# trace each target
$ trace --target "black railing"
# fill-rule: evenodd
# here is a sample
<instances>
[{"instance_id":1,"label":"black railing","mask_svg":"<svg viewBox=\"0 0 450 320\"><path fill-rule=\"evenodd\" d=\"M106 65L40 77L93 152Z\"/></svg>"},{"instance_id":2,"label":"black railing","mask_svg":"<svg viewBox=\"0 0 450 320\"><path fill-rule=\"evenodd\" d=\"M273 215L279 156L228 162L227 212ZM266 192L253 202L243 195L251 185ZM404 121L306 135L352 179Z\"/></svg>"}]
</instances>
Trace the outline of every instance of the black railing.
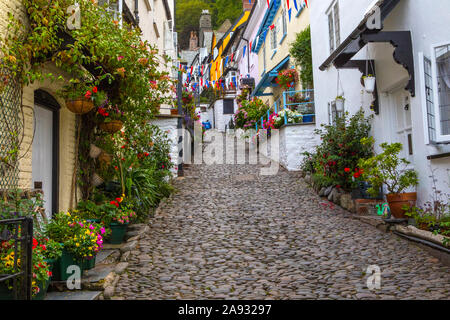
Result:
<instances>
[{"instance_id":1,"label":"black railing","mask_svg":"<svg viewBox=\"0 0 450 320\"><path fill-rule=\"evenodd\" d=\"M33 228L33 217L19 217L21 218L0 220L0 245L2 245L6 242L13 242L12 246L14 251L14 264L13 266L14 272L10 274L0 274L0 284L12 282L13 292L13 298L17 300L31 300L32 292L32 262Z\"/></svg>"}]
</instances>

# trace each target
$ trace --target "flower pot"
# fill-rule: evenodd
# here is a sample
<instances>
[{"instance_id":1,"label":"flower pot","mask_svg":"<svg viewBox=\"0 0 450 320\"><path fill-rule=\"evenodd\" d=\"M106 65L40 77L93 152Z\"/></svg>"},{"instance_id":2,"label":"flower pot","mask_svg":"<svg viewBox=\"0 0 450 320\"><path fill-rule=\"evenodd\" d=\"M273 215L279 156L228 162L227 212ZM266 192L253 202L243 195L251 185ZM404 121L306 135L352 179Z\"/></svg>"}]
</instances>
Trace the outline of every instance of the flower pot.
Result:
<instances>
[{"instance_id":1,"label":"flower pot","mask_svg":"<svg viewBox=\"0 0 450 320\"><path fill-rule=\"evenodd\" d=\"M170 112L171 110L171 115L178 115L178 109L171 109Z\"/></svg>"},{"instance_id":2,"label":"flower pot","mask_svg":"<svg viewBox=\"0 0 450 320\"><path fill-rule=\"evenodd\" d=\"M82 263L83 270L90 270L94 268L95 267L96 257L97 256L95 256L90 259L88 258L83 259L83 265Z\"/></svg>"},{"instance_id":3,"label":"flower pot","mask_svg":"<svg viewBox=\"0 0 450 320\"><path fill-rule=\"evenodd\" d=\"M14 294L13 290L9 290L7 285L6 282L2 281L4 282L0 282L0 300L14 300Z\"/></svg>"},{"instance_id":4,"label":"flower pot","mask_svg":"<svg viewBox=\"0 0 450 320\"><path fill-rule=\"evenodd\" d=\"M336 111L340 112L344 111L344 100L340 99L336 99L335 101L336 105Z\"/></svg>"},{"instance_id":5,"label":"flower pot","mask_svg":"<svg viewBox=\"0 0 450 320\"><path fill-rule=\"evenodd\" d=\"M314 115L303 115L303 123L310 123L314 122Z\"/></svg>"},{"instance_id":6,"label":"flower pot","mask_svg":"<svg viewBox=\"0 0 450 320\"><path fill-rule=\"evenodd\" d=\"M80 277L83 273L82 263L83 262L78 259L71 253L65 249L63 249L62 255L55 263L53 273L53 280L58 281L65 281L73 274L73 270L71 274L67 272L68 267L74 265L79 267L80 269Z\"/></svg>"},{"instance_id":7,"label":"flower pot","mask_svg":"<svg viewBox=\"0 0 450 320\"><path fill-rule=\"evenodd\" d=\"M375 77L365 77L364 79L364 83L365 89L367 93L373 93L375 89Z\"/></svg>"},{"instance_id":8,"label":"flower pot","mask_svg":"<svg viewBox=\"0 0 450 320\"><path fill-rule=\"evenodd\" d=\"M76 114L84 114L90 112L94 107L93 101L89 99L81 98L74 100L67 100L66 103L67 108L72 112Z\"/></svg>"},{"instance_id":9,"label":"flower pot","mask_svg":"<svg viewBox=\"0 0 450 320\"><path fill-rule=\"evenodd\" d=\"M108 241L108 243L115 244L120 244L123 242L127 229L128 224L124 224L112 223L111 222L110 227L112 231L111 235Z\"/></svg>"},{"instance_id":10,"label":"flower pot","mask_svg":"<svg viewBox=\"0 0 450 320\"><path fill-rule=\"evenodd\" d=\"M98 156L102 153L102 149L98 147L93 144L91 144L90 147L90 154L89 152L90 157L96 159L94 158L100 157Z\"/></svg>"},{"instance_id":11,"label":"flower pot","mask_svg":"<svg viewBox=\"0 0 450 320\"><path fill-rule=\"evenodd\" d=\"M123 126L123 122L120 120L112 120L108 122L104 122L99 125L102 130L109 133L113 134L121 130Z\"/></svg>"},{"instance_id":12,"label":"flower pot","mask_svg":"<svg viewBox=\"0 0 450 320\"><path fill-rule=\"evenodd\" d=\"M92 176L91 180L91 184L95 187L96 187L102 184L103 182L104 184L104 179L101 177L96 173L95 172Z\"/></svg>"},{"instance_id":13,"label":"flower pot","mask_svg":"<svg viewBox=\"0 0 450 320\"><path fill-rule=\"evenodd\" d=\"M391 213L394 217L398 219L402 219L406 218L405 213L406 211L402 208L406 205L410 208L415 205L417 197L417 193L415 192L411 192L413 193L390 194L386 195L387 201L389 205Z\"/></svg>"},{"instance_id":14,"label":"flower pot","mask_svg":"<svg viewBox=\"0 0 450 320\"><path fill-rule=\"evenodd\" d=\"M45 297L50 283L51 281L51 277L48 277L50 278L46 281L42 283L38 284L39 290L39 291L33 298L32 296L32 300L44 300Z\"/></svg>"}]
</instances>

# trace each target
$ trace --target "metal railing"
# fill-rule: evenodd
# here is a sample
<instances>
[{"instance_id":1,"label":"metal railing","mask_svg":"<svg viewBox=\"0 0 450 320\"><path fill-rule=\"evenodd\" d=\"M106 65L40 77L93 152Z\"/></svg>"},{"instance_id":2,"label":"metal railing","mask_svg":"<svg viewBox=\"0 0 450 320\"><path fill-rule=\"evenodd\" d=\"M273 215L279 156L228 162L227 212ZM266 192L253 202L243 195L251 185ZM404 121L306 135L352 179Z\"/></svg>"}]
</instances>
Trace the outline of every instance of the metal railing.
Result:
<instances>
[{"instance_id":1,"label":"metal railing","mask_svg":"<svg viewBox=\"0 0 450 320\"><path fill-rule=\"evenodd\" d=\"M269 120L272 113L278 113L279 111L288 109L297 111L301 113L302 121L304 123L315 123L315 112L314 93L314 89L305 89L307 90L291 91L284 91L280 97L276 100L271 108L267 110L267 120ZM259 128L263 128L266 116L262 116L260 122L260 124L256 123L255 126L257 132ZM285 113L284 120L284 125L288 124L288 119Z\"/></svg>"},{"instance_id":2,"label":"metal railing","mask_svg":"<svg viewBox=\"0 0 450 320\"><path fill-rule=\"evenodd\" d=\"M13 242L12 246L14 251L14 261L13 268L14 272L10 274L0 274L0 284L9 283L12 281L13 293L13 298L16 300L31 300L32 294L32 268L33 224L33 217L18 217L20 218L0 220L0 243L3 247L4 242Z\"/></svg>"}]
</instances>

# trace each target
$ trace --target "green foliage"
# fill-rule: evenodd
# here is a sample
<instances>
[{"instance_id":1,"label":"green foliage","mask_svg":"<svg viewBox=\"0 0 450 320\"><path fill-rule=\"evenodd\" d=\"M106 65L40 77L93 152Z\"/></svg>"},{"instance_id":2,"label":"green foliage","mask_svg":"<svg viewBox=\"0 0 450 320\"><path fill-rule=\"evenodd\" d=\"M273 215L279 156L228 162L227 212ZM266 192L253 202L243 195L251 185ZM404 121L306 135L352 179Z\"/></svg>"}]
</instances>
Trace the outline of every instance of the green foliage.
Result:
<instances>
[{"instance_id":1,"label":"green foliage","mask_svg":"<svg viewBox=\"0 0 450 320\"><path fill-rule=\"evenodd\" d=\"M359 162L359 166L364 170L363 177L371 183L372 187L367 190L373 195L377 194L382 185L386 184L389 193L396 194L402 193L406 189L418 185L418 177L416 171L405 169L411 163L404 158L400 158L399 155L403 147L401 143L394 143L390 144L386 143L382 143L380 146L384 152L367 159L361 159ZM373 139L367 139L363 142L366 144L373 144Z\"/></svg>"},{"instance_id":2,"label":"green foliage","mask_svg":"<svg viewBox=\"0 0 450 320\"><path fill-rule=\"evenodd\" d=\"M237 111L234 115L235 128L240 128L246 130L250 129L254 129L256 123L260 123L262 117L267 117L267 112L270 108L266 105L264 103L261 99L257 98L253 98L252 100L242 100L239 106Z\"/></svg>"},{"instance_id":3,"label":"green foliage","mask_svg":"<svg viewBox=\"0 0 450 320\"><path fill-rule=\"evenodd\" d=\"M296 63L301 67L300 78L303 86L309 88L313 88L313 73L312 60L311 39L310 26L298 34L296 40L291 44L290 53L293 58L294 58Z\"/></svg>"},{"instance_id":4,"label":"green foliage","mask_svg":"<svg viewBox=\"0 0 450 320\"><path fill-rule=\"evenodd\" d=\"M210 1L202 0L176 0L176 29L178 33L178 38L180 49L186 49L189 47L189 43L190 35L191 31L199 31L199 21L201 14L203 10L208 9L211 13L212 7Z\"/></svg>"},{"instance_id":5,"label":"green foliage","mask_svg":"<svg viewBox=\"0 0 450 320\"><path fill-rule=\"evenodd\" d=\"M189 46L190 32L193 31L199 32L199 21L202 11L203 10L208 9L212 17L213 28L217 29L227 18L233 23L243 12L242 0L176 0L176 28L179 33L178 37L179 41L180 49L187 49Z\"/></svg>"},{"instance_id":6,"label":"green foliage","mask_svg":"<svg viewBox=\"0 0 450 320\"><path fill-rule=\"evenodd\" d=\"M349 114L345 113L343 117L338 118L335 125L322 125L323 129L315 130L322 142L313 153L308 153L303 162L302 167L305 171L313 173L313 178L320 186L325 187L332 185L338 185L344 189L349 190L355 187L354 178L358 178L360 174L358 163L359 159L365 159L373 156L372 145L368 144L363 144L361 140L368 137L370 132L371 127L370 123L371 117L366 118L362 109L349 118Z\"/></svg>"}]
</instances>

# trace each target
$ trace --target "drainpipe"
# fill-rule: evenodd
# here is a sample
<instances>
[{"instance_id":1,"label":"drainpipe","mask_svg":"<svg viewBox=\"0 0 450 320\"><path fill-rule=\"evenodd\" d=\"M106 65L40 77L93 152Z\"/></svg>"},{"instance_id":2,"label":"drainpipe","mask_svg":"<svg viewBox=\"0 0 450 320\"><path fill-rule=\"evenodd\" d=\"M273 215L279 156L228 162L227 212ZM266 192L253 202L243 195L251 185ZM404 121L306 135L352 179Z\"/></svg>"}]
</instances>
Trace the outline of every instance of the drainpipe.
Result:
<instances>
[{"instance_id":1,"label":"drainpipe","mask_svg":"<svg viewBox=\"0 0 450 320\"><path fill-rule=\"evenodd\" d=\"M135 8L134 12L137 25L139 26L139 17L138 2L140 0L135 0Z\"/></svg>"}]
</instances>

